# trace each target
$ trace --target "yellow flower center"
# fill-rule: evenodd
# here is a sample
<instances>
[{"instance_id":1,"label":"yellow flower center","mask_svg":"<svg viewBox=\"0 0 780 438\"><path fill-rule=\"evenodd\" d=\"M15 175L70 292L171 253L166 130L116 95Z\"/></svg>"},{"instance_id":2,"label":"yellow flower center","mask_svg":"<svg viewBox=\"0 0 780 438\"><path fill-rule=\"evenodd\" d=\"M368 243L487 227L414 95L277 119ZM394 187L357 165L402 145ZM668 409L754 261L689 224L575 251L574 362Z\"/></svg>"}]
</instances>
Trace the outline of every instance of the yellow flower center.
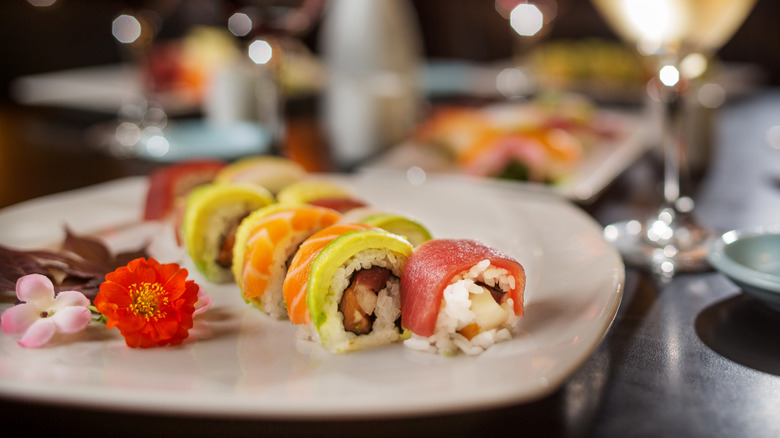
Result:
<instances>
[{"instance_id":1,"label":"yellow flower center","mask_svg":"<svg viewBox=\"0 0 780 438\"><path fill-rule=\"evenodd\" d=\"M140 283L142 284L133 283L129 288L130 295L134 303L130 307L134 313L147 319L152 319L157 320L166 316L165 312L159 307L168 305L169 301L166 290L158 283Z\"/></svg>"}]
</instances>

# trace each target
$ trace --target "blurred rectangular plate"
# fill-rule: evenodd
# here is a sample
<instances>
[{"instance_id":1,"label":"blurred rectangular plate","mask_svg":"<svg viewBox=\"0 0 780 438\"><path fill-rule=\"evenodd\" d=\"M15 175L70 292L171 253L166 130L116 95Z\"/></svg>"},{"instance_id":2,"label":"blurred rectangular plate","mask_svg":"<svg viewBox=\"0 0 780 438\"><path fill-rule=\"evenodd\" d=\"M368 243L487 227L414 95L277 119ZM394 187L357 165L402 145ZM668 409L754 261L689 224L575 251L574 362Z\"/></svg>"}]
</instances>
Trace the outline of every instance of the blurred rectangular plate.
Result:
<instances>
[{"instance_id":1,"label":"blurred rectangular plate","mask_svg":"<svg viewBox=\"0 0 780 438\"><path fill-rule=\"evenodd\" d=\"M618 133L616 137L587 146L583 159L572 173L557 183L547 186L552 190L568 199L581 203L590 203L614 180L649 149L651 143L648 139L650 133L649 129L653 124L650 118L639 113L604 109L599 109L594 116L614 125ZM405 172L412 168L418 168L428 173L443 173L458 174L461 170L434 149L408 141L395 146L361 166L360 171L385 170Z\"/></svg>"}]
</instances>

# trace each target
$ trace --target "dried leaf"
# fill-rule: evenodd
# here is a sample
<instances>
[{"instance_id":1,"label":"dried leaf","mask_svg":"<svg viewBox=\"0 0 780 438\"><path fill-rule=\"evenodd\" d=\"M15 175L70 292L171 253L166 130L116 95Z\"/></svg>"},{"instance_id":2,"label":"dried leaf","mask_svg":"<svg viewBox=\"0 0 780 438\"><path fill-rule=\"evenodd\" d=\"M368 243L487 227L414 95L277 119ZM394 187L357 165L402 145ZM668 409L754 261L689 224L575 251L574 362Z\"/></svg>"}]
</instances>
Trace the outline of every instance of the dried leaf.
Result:
<instances>
[{"instance_id":1,"label":"dried leaf","mask_svg":"<svg viewBox=\"0 0 780 438\"><path fill-rule=\"evenodd\" d=\"M16 282L20 277L28 274L37 273L46 275L48 273L45 267L38 262L36 258L19 251L14 250L0 246L0 290L15 290Z\"/></svg>"},{"instance_id":2,"label":"dried leaf","mask_svg":"<svg viewBox=\"0 0 780 438\"><path fill-rule=\"evenodd\" d=\"M0 291L14 291L17 280L23 276L35 273L45 275L52 280L56 291L69 290L79 290L92 300L96 296L100 285L105 279L105 275L139 257L148 257L147 242L139 250L123 252L114 256L103 242L95 238L75 234L66 227L66 236L60 251L42 250L18 250L0 246Z\"/></svg>"},{"instance_id":3,"label":"dried leaf","mask_svg":"<svg viewBox=\"0 0 780 438\"><path fill-rule=\"evenodd\" d=\"M69 227L65 226L66 237L62 245L62 249L75 254L84 260L92 263L105 269L111 262L113 258L108 248L101 242L93 238L73 234Z\"/></svg>"}]
</instances>

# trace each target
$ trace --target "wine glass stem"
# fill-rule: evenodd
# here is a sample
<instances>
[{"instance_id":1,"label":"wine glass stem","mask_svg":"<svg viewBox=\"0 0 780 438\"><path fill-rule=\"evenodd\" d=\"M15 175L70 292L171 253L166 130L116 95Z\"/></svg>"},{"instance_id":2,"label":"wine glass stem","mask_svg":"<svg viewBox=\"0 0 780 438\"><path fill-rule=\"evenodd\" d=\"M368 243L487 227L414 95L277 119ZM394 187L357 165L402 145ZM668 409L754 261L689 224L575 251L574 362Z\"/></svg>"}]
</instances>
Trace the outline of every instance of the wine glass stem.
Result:
<instances>
[{"instance_id":1,"label":"wine glass stem","mask_svg":"<svg viewBox=\"0 0 780 438\"><path fill-rule=\"evenodd\" d=\"M677 202L681 195L681 168L685 151L684 135L683 133L684 101L682 93L683 85L680 80L674 84L668 85L660 84L660 95L662 103L661 132L662 149L664 164L663 190L664 200L668 207L675 208Z\"/></svg>"}]
</instances>

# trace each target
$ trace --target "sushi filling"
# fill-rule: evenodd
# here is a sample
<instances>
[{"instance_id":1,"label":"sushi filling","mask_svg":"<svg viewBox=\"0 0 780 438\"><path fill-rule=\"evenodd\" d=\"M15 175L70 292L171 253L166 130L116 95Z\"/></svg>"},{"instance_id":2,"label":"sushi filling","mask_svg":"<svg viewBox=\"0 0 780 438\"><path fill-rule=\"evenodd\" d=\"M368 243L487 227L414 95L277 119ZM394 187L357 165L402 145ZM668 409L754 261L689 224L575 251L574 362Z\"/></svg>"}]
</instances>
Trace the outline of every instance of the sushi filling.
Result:
<instances>
[{"instance_id":1,"label":"sushi filling","mask_svg":"<svg viewBox=\"0 0 780 438\"><path fill-rule=\"evenodd\" d=\"M367 334L371 331L375 317L374 312L376 308L378 299L378 293L385 288L391 273L388 269L381 267L372 267L368 269L360 269L353 275L349 287L344 291L339 307L344 319L344 329L357 335Z\"/></svg>"},{"instance_id":2,"label":"sushi filling","mask_svg":"<svg viewBox=\"0 0 780 438\"><path fill-rule=\"evenodd\" d=\"M210 215L203 227L204 233L203 252L197 257L205 265L206 275L213 281L221 283L234 280L231 269L233 260L233 246L235 242L235 233L242 219L248 215L254 207L250 204L233 204L224 206ZM211 230L220 230L220 232L211 232Z\"/></svg>"},{"instance_id":3,"label":"sushi filling","mask_svg":"<svg viewBox=\"0 0 780 438\"><path fill-rule=\"evenodd\" d=\"M513 311L513 301L507 293L515 288L515 279L507 270L491 265L489 260L483 260L467 271L453 278L443 293L441 309L437 319L434 334L428 337L413 334L411 338L405 341L405 346L418 350L434 353L455 354L459 351L472 355L479 354L495 343L512 338L511 330L517 319Z\"/></svg>"},{"instance_id":4,"label":"sushi filling","mask_svg":"<svg viewBox=\"0 0 780 438\"><path fill-rule=\"evenodd\" d=\"M235 242L236 232L239 225L246 215L237 217L227 223L225 230L220 239L219 248L215 262L220 266L224 268L231 268L233 260L233 249Z\"/></svg>"},{"instance_id":5,"label":"sushi filling","mask_svg":"<svg viewBox=\"0 0 780 438\"><path fill-rule=\"evenodd\" d=\"M401 340L402 331L399 327L401 313L400 306L400 274L406 258L399 254L376 249L369 249L360 252L345 262L336 272L331 281L329 292L330 298L326 304L327 313L331 315L322 326L310 332L303 325L304 332L298 335L300 339L320 340L327 349L337 352L354 351L386 344Z\"/></svg>"}]
</instances>

